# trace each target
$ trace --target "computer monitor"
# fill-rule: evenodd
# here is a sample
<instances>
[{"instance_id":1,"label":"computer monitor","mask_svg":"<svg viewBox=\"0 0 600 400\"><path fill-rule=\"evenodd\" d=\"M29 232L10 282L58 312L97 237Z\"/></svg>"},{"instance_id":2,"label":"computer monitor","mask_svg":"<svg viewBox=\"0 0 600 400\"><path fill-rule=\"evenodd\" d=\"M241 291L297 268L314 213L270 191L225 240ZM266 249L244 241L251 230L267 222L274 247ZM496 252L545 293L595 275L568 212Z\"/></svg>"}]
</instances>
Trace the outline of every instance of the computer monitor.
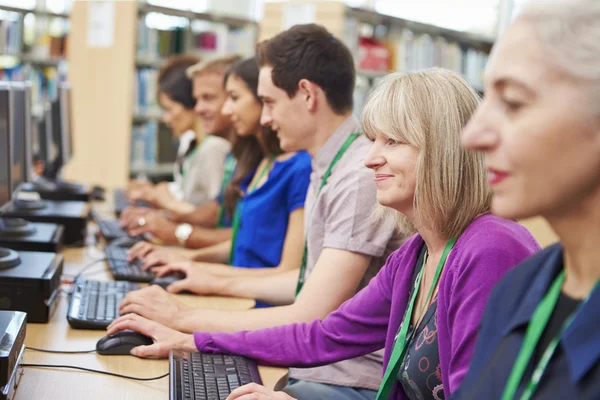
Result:
<instances>
[{"instance_id":1,"label":"computer monitor","mask_svg":"<svg viewBox=\"0 0 600 400\"><path fill-rule=\"evenodd\" d=\"M67 82L60 82L58 88L60 109L61 141L62 146L61 151L63 164L67 164L71 160L73 153L73 141L72 116L71 85Z\"/></svg>"},{"instance_id":2,"label":"computer monitor","mask_svg":"<svg viewBox=\"0 0 600 400\"><path fill-rule=\"evenodd\" d=\"M25 131L25 144L24 148L25 166L25 181L30 182L34 179L33 162L33 125L32 102L32 83L28 81L23 83L24 91L24 99Z\"/></svg>"},{"instance_id":3,"label":"computer monitor","mask_svg":"<svg viewBox=\"0 0 600 400\"><path fill-rule=\"evenodd\" d=\"M9 100L10 114L10 140L11 162L12 166L11 173L11 188L15 193L27 179L26 173L25 142L25 87L22 82L12 82L10 89L10 96Z\"/></svg>"},{"instance_id":4,"label":"computer monitor","mask_svg":"<svg viewBox=\"0 0 600 400\"><path fill-rule=\"evenodd\" d=\"M10 171L10 104L10 85L6 82L0 82L0 208L2 207L11 201L12 193Z\"/></svg>"}]
</instances>

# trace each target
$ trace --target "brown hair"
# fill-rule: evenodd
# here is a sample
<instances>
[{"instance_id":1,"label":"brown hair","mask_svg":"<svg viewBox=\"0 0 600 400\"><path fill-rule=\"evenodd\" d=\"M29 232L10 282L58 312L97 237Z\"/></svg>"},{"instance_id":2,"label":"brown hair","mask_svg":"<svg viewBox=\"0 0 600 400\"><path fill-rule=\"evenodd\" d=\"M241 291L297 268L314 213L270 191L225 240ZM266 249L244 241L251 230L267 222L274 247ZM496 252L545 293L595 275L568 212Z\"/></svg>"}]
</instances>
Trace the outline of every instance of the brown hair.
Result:
<instances>
[{"instance_id":1,"label":"brown hair","mask_svg":"<svg viewBox=\"0 0 600 400\"><path fill-rule=\"evenodd\" d=\"M290 98L297 93L299 80L306 79L318 85L325 93L329 104L335 113L342 114L352 110L353 106L353 96L355 81L355 71L353 58L349 49L322 26L314 24L307 24L294 26L270 39L259 44L257 50L259 66L272 66L272 79L275 86L284 90Z\"/></svg>"},{"instance_id":2,"label":"brown hair","mask_svg":"<svg viewBox=\"0 0 600 400\"><path fill-rule=\"evenodd\" d=\"M243 194L241 187L241 182L258 167L262 159L266 156L280 155L281 151L279 140L276 132L269 127L262 127L259 136L237 137L233 140L232 152L236 157L238 161L234 175L225 190L224 197L224 201L225 207L230 216L232 216L239 200ZM262 104L262 100L258 96L257 91L259 70L257 62L255 58L252 58L236 62L226 73L224 79L224 85L228 78L233 75L240 78L251 92L256 100Z\"/></svg>"},{"instance_id":3,"label":"brown hair","mask_svg":"<svg viewBox=\"0 0 600 400\"><path fill-rule=\"evenodd\" d=\"M187 109L193 109L197 100L193 97L192 83L186 74L186 70L191 66L197 64L201 59L192 55L176 55L169 58L164 66L159 70L158 77L158 94L162 93L166 95L174 101L181 104Z\"/></svg>"}]
</instances>

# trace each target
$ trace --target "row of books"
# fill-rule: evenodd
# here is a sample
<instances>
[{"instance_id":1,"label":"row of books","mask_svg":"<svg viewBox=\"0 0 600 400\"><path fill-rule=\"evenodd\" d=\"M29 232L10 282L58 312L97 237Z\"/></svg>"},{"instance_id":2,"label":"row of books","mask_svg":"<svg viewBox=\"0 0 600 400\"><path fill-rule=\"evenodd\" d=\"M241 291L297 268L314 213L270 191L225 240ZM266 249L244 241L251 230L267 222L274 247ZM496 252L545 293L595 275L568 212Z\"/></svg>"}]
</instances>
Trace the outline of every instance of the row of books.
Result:
<instances>
[{"instance_id":1,"label":"row of books","mask_svg":"<svg viewBox=\"0 0 600 400\"><path fill-rule=\"evenodd\" d=\"M483 87L483 72L489 55L485 52L453 41L449 41L442 37L436 37L425 34L415 34L409 30L403 29L390 32L390 41L394 46L395 70L408 72L433 67L443 67L462 74L473 87L479 90Z\"/></svg>"},{"instance_id":2,"label":"row of books","mask_svg":"<svg viewBox=\"0 0 600 400\"><path fill-rule=\"evenodd\" d=\"M0 20L0 54L6 54L15 55L21 52L22 34L21 24L20 20L15 21L7 20Z\"/></svg>"},{"instance_id":3,"label":"row of books","mask_svg":"<svg viewBox=\"0 0 600 400\"><path fill-rule=\"evenodd\" d=\"M134 115L140 115L145 116L150 115L154 115L157 108L157 90L158 70L153 68L137 68L135 74L133 96L133 109Z\"/></svg>"},{"instance_id":4,"label":"row of books","mask_svg":"<svg viewBox=\"0 0 600 400\"><path fill-rule=\"evenodd\" d=\"M185 29L178 27L171 30L162 30L152 29L148 27L143 19L138 20L137 39L137 56L142 59L155 60L174 54L183 53L185 45Z\"/></svg>"},{"instance_id":5,"label":"row of books","mask_svg":"<svg viewBox=\"0 0 600 400\"><path fill-rule=\"evenodd\" d=\"M133 169L141 169L148 166L156 165L157 161L157 150L158 126L158 122L148 122L146 123L134 125L132 129L131 142L131 149L130 164Z\"/></svg>"},{"instance_id":6,"label":"row of books","mask_svg":"<svg viewBox=\"0 0 600 400\"><path fill-rule=\"evenodd\" d=\"M178 143L174 138L166 125L157 121L134 124L132 129L131 146L131 167L138 170L150 166L154 166L158 164L169 164L174 162L176 154Z\"/></svg>"},{"instance_id":7,"label":"row of books","mask_svg":"<svg viewBox=\"0 0 600 400\"><path fill-rule=\"evenodd\" d=\"M0 69L0 80L17 81L32 81L32 108L34 116L39 116L42 114L43 106L48 99L55 99L57 96L58 83L67 80L66 73L59 68L53 67L49 67L37 68L31 65L21 64L13 68L5 69Z\"/></svg>"},{"instance_id":8,"label":"row of books","mask_svg":"<svg viewBox=\"0 0 600 400\"><path fill-rule=\"evenodd\" d=\"M196 54L202 57L230 54L240 54L245 57L254 54L255 28L250 26L244 28L230 29L226 25L194 20L189 28L176 27L170 30L161 30L149 28L144 20L140 18L138 22L137 37L137 57L141 60L159 60L173 54L178 54L186 52Z\"/></svg>"}]
</instances>

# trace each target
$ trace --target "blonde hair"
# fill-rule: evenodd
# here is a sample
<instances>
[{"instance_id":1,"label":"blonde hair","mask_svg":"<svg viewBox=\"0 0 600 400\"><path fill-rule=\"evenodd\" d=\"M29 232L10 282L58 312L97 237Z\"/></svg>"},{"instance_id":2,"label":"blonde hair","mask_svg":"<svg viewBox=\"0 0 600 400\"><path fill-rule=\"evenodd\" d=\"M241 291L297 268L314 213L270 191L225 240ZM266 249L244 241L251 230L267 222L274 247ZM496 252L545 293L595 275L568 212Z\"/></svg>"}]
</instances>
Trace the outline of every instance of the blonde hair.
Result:
<instances>
[{"instance_id":1,"label":"blonde hair","mask_svg":"<svg viewBox=\"0 0 600 400\"><path fill-rule=\"evenodd\" d=\"M537 0L528 2L517 19L530 23L542 43L550 53L549 59L556 63L561 69L574 78L594 81L600 85L600 1L596 0Z\"/></svg>"},{"instance_id":2,"label":"blonde hair","mask_svg":"<svg viewBox=\"0 0 600 400\"><path fill-rule=\"evenodd\" d=\"M224 75L231 66L242 59L242 57L238 55L232 55L201 62L191 66L186 70L187 77L191 79L199 74L210 73L219 73Z\"/></svg>"},{"instance_id":3,"label":"blonde hair","mask_svg":"<svg viewBox=\"0 0 600 400\"><path fill-rule=\"evenodd\" d=\"M416 169L416 188L414 198L414 211L422 222L439 230L445 238L458 237L476 217L490 209L491 192L488 185L483 153L467 151L461 144L461 132L478 105L480 98L459 74L443 69L435 68L406 74L396 73L386 76L372 92L364 107L361 120L364 133L370 137L381 135L411 145L419 151ZM400 231L409 232L414 229L406 217L392 209L382 207L378 213L383 218L393 215Z\"/></svg>"}]
</instances>

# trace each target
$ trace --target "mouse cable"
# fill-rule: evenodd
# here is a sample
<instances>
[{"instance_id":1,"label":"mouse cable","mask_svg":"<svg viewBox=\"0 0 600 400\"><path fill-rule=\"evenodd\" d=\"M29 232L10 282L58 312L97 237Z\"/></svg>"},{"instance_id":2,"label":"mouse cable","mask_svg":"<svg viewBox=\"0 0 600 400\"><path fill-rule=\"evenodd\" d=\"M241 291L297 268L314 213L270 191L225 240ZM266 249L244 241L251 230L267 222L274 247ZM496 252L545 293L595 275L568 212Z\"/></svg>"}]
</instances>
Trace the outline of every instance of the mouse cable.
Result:
<instances>
[{"instance_id":1,"label":"mouse cable","mask_svg":"<svg viewBox=\"0 0 600 400\"><path fill-rule=\"evenodd\" d=\"M170 375L168 372L162 375L154 377L145 378L123 375L106 371L96 370L83 367L66 365L40 364L21 363L20 365L21 367L40 368L59 368L72 369L101 374L121 378L139 381L150 381L162 379Z\"/></svg>"},{"instance_id":2,"label":"mouse cable","mask_svg":"<svg viewBox=\"0 0 600 400\"><path fill-rule=\"evenodd\" d=\"M27 346L25 346L25 349L28 350L47 353L64 354L78 354L93 353L97 351L96 349L90 350L80 350L68 351L56 350L44 349Z\"/></svg>"},{"instance_id":3,"label":"mouse cable","mask_svg":"<svg viewBox=\"0 0 600 400\"><path fill-rule=\"evenodd\" d=\"M88 270L93 266L97 265L99 263L107 260L106 256L92 261L85 266L75 275L73 275L63 274L63 277L70 278L72 278L73 282L74 282L79 278Z\"/></svg>"}]
</instances>

